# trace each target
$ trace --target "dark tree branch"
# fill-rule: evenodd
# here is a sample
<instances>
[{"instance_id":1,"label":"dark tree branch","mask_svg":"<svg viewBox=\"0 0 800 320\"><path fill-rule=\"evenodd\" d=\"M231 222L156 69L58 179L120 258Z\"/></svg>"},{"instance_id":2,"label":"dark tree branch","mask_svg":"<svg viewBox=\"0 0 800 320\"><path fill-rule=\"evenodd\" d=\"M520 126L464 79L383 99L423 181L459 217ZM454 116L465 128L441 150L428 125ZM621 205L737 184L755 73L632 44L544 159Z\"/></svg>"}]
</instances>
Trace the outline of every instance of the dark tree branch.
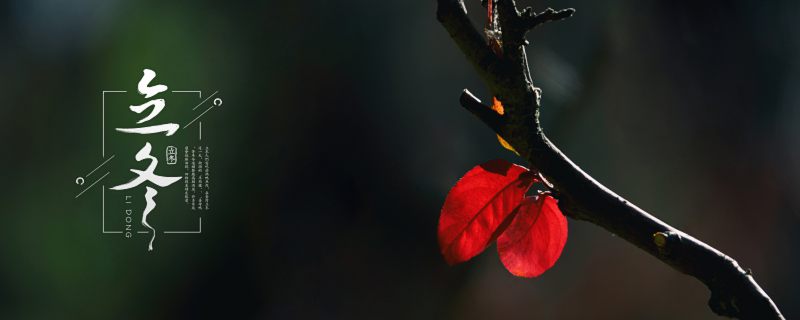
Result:
<instances>
[{"instance_id":1,"label":"dark tree branch","mask_svg":"<svg viewBox=\"0 0 800 320\"><path fill-rule=\"evenodd\" d=\"M461 105L469 111L484 121L485 124L495 131L501 131L505 124L505 122L502 116L488 106L484 104L467 90L465 89L462 94L460 101Z\"/></svg>"},{"instance_id":2,"label":"dark tree branch","mask_svg":"<svg viewBox=\"0 0 800 320\"><path fill-rule=\"evenodd\" d=\"M559 201L559 206L568 217L593 223L624 239L676 269L703 282L711 292L709 307L719 315L744 319L784 319L777 307L755 281L751 273L741 268L735 260L706 244L670 226L617 195L584 172L560 151L545 135L539 124L540 90L532 85L524 48L526 32L543 23L569 17L575 10L569 9L557 11L550 9L536 15L529 7L519 13L513 0L499 0L495 1L502 38L502 52L495 54L469 20L462 0L438 0L437 17L495 96L503 103L505 113L500 116L465 90L461 97L461 104L507 141L550 182Z\"/></svg>"},{"instance_id":3,"label":"dark tree branch","mask_svg":"<svg viewBox=\"0 0 800 320\"><path fill-rule=\"evenodd\" d=\"M552 21L556 21L568 18L574 14L575 10L571 8L564 9L556 11L552 8L548 8L544 11L540 13L534 13L531 7L527 7L522 13L522 17L525 27L530 30L539 25L548 22Z\"/></svg>"}]
</instances>

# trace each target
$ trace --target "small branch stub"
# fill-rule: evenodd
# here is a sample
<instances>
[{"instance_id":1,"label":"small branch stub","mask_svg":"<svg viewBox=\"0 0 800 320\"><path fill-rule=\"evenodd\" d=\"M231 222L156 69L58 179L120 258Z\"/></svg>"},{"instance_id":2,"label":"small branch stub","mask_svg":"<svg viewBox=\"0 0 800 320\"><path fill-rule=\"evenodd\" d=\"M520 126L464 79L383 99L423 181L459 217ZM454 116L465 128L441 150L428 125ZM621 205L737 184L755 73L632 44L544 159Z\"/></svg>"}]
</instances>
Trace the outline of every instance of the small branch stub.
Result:
<instances>
[{"instance_id":1,"label":"small branch stub","mask_svg":"<svg viewBox=\"0 0 800 320\"><path fill-rule=\"evenodd\" d=\"M557 11L551 8L548 8L544 11L538 14L534 13L530 6L523 11L521 15L527 29L532 29L539 25L546 23L546 22L562 20L571 17L575 13L575 9L571 8L562 9Z\"/></svg>"}]
</instances>

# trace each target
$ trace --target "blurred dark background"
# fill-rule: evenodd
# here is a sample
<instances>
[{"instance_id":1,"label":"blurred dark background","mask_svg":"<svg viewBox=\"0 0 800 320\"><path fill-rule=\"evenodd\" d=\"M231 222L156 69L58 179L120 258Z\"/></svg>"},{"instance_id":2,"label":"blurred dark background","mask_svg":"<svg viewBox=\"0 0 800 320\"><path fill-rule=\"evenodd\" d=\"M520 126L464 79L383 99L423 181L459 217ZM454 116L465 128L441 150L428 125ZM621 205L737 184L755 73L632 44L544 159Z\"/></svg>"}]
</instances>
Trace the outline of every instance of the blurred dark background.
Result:
<instances>
[{"instance_id":1,"label":"blurred dark background","mask_svg":"<svg viewBox=\"0 0 800 320\"><path fill-rule=\"evenodd\" d=\"M435 19L435 1L100 1L17 1L2 3L0 66L4 104L0 107L1 169L0 319L166 319L189 318L274 319L712 319L706 287L594 225L570 220L569 241L558 264L538 279L516 279L503 268L493 246L472 261L450 268L439 254L436 237L439 210L450 187L473 165L498 157L521 161L500 147L491 131L457 104L461 89L469 88L484 100L490 98L483 84ZM544 130L572 159L601 182L662 219L729 254L752 272L789 319L800 316L798 237L800 166L800 31L796 23L800 1L737 1L569 0L532 3L537 9L575 7L578 14L565 21L548 24L531 33L529 53L536 85L544 90ZM144 68L154 68L169 86L219 90L226 103L208 122L210 143L214 145L214 211L204 219L203 236L164 239L154 253L145 252L143 244L101 234L92 202L75 199L75 177L97 163L100 91L115 86L133 86ZM467 2L476 24L483 25L479 0Z\"/></svg>"}]
</instances>

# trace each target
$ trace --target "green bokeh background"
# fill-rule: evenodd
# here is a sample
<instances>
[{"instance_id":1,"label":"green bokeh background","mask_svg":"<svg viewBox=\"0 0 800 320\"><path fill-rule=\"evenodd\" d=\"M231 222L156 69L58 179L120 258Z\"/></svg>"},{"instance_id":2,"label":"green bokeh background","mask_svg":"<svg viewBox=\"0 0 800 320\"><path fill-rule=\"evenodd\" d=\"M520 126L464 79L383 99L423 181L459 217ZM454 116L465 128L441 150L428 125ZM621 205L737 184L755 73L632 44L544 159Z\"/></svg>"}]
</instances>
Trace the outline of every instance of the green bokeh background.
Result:
<instances>
[{"instance_id":1,"label":"green bokeh background","mask_svg":"<svg viewBox=\"0 0 800 320\"><path fill-rule=\"evenodd\" d=\"M474 165L498 157L521 161L500 147L490 130L457 105L463 87L488 100L487 91L435 18L435 1L57 1L17 1L1 3L0 88L5 103L0 107L1 171L0 319L162 319L189 318L282 319L711 319L706 288L594 225L570 220L569 241L556 267L534 280L517 279L504 270L493 247L463 266L448 267L439 255L435 234L440 206L453 183ZM561 149L597 179L660 218L726 252L748 267L789 318L800 316L800 300L796 228L800 223L800 129L800 63L800 34L795 22L800 6L796 1L567 1L535 2L535 7L576 7L575 17L541 27L531 34L529 55L536 84L544 90L544 128ZM99 163L101 90L134 90L143 68L156 70L158 80L176 90L218 91L225 104L204 119L204 141L212 146L213 211L203 216L203 236L159 238L154 252L146 252L144 243L101 234L96 192L74 199L81 189L73 180ZM478 0L467 2L476 23L482 23Z\"/></svg>"}]
</instances>

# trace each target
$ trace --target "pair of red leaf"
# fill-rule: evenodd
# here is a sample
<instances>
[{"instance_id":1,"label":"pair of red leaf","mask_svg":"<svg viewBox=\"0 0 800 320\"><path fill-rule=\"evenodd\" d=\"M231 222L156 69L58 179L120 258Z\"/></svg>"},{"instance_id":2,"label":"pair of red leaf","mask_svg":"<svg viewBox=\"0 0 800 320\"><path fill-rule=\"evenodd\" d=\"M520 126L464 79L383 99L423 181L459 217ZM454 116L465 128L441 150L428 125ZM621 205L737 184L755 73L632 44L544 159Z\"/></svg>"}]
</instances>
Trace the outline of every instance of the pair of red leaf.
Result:
<instances>
[{"instance_id":1,"label":"pair of red leaf","mask_svg":"<svg viewBox=\"0 0 800 320\"><path fill-rule=\"evenodd\" d=\"M524 197L531 185L539 181L534 173L527 169L504 160L492 160L473 168L462 177L451 190L446 199L441 212L438 228L438 240L444 258L451 265L466 261L479 254L493 241L497 241L500 258L505 267L514 275L522 277L535 277L552 267L561 254L567 238L567 224L553 197L545 193L532 197Z\"/></svg>"}]
</instances>

